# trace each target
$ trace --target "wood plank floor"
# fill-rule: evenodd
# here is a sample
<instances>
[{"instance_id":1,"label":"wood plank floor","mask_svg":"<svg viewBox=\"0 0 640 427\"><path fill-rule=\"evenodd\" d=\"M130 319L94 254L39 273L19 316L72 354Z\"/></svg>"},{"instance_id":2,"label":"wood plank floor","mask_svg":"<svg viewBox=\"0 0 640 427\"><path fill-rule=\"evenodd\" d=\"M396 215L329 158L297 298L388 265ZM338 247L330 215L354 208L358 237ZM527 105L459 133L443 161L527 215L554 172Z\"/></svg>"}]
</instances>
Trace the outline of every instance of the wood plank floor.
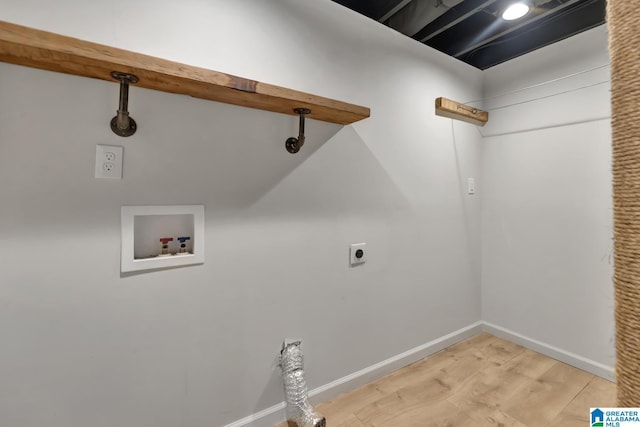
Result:
<instances>
[{"instance_id":1,"label":"wood plank floor","mask_svg":"<svg viewBox=\"0 0 640 427\"><path fill-rule=\"evenodd\" d=\"M316 407L327 419L327 427L418 427L441 426L445 427L542 426L583 427L589 425L589 408L596 406L615 406L615 384L512 343L485 333L469 339L351 392Z\"/></svg>"}]
</instances>

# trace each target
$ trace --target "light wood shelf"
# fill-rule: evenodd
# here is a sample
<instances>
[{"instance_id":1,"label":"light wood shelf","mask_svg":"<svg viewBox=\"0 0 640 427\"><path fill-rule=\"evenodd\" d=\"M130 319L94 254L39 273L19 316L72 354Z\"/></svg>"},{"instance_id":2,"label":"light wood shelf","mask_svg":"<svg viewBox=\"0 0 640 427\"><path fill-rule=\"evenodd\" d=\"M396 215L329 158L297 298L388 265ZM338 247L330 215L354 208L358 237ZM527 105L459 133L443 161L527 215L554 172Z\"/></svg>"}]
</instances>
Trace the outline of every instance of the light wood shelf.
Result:
<instances>
[{"instance_id":1,"label":"light wood shelf","mask_svg":"<svg viewBox=\"0 0 640 427\"><path fill-rule=\"evenodd\" d=\"M451 100L443 97L440 97L435 100L436 115L460 120L477 125L484 126L488 121L489 117L489 113L474 107Z\"/></svg>"},{"instance_id":2,"label":"light wood shelf","mask_svg":"<svg viewBox=\"0 0 640 427\"><path fill-rule=\"evenodd\" d=\"M111 70L135 74L140 80L135 86L167 92L188 95L198 98L275 112L294 115L293 108L307 108L311 110L307 117L313 119L345 125L367 118L370 114L369 108L343 102L227 74L77 39L18 25L0 20L0 61L47 70L119 83L110 76Z\"/></svg>"}]
</instances>

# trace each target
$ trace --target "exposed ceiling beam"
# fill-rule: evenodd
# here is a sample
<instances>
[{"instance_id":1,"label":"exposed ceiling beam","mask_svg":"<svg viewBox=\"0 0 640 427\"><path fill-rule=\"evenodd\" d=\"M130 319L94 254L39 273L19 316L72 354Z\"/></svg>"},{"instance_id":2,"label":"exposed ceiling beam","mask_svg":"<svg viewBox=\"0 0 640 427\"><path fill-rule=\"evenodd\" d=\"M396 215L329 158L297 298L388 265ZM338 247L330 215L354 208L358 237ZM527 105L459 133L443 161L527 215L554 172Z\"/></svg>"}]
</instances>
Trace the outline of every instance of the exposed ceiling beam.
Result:
<instances>
[{"instance_id":1,"label":"exposed ceiling beam","mask_svg":"<svg viewBox=\"0 0 640 427\"><path fill-rule=\"evenodd\" d=\"M438 18L424 28L413 37L423 43L463 21L498 0L475 0L471 1L467 0L461 3L455 10L457 13L452 19L450 14L446 14Z\"/></svg>"},{"instance_id":2,"label":"exposed ceiling beam","mask_svg":"<svg viewBox=\"0 0 640 427\"><path fill-rule=\"evenodd\" d=\"M557 15L542 20L530 27L525 27L498 40L491 42L486 49L481 48L470 52L459 58L465 62L483 70L516 57L601 25L605 23L606 7L606 0L587 0L584 7L580 4L575 5Z\"/></svg>"},{"instance_id":3,"label":"exposed ceiling beam","mask_svg":"<svg viewBox=\"0 0 640 427\"><path fill-rule=\"evenodd\" d=\"M440 17L448 13L453 9L455 11L457 6L464 0L446 0L446 5L443 0L414 0L383 23L405 35L412 37Z\"/></svg>"},{"instance_id":4,"label":"exposed ceiling beam","mask_svg":"<svg viewBox=\"0 0 640 427\"><path fill-rule=\"evenodd\" d=\"M473 44L468 46L452 55L457 58L478 48L515 31L519 29L532 24L546 17L559 12L567 7L584 0L568 0L568 1L554 8L548 10L520 23L510 27L509 28L490 37L481 40Z\"/></svg>"},{"instance_id":5,"label":"exposed ceiling beam","mask_svg":"<svg viewBox=\"0 0 640 427\"><path fill-rule=\"evenodd\" d=\"M408 4L414 0L401 0L400 2L389 11L381 17L381 18L377 20L382 23L389 19L390 17L394 15Z\"/></svg>"}]
</instances>

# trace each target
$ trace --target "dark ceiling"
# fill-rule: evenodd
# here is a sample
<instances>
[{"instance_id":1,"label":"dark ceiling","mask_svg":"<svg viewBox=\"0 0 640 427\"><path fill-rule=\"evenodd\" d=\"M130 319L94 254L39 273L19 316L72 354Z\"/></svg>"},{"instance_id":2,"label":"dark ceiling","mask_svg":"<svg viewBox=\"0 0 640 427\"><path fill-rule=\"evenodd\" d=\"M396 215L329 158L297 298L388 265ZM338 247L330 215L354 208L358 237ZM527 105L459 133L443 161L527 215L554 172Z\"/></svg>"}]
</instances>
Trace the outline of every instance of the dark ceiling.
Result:
<instances>
[{"instance_id":1,"label":"dark ceiling","mask_svg":"<svg viewBox=\"0 0 640 427\"><path fill-rule=\"evenodd\" d=\"M605 23L606 0L533 0L533 8L525 17L512 21L504 21L500 15L513 0L333 0L336 2L394 29L407 36L478 68L485 69Z\"/></svg>"}]
</instances>

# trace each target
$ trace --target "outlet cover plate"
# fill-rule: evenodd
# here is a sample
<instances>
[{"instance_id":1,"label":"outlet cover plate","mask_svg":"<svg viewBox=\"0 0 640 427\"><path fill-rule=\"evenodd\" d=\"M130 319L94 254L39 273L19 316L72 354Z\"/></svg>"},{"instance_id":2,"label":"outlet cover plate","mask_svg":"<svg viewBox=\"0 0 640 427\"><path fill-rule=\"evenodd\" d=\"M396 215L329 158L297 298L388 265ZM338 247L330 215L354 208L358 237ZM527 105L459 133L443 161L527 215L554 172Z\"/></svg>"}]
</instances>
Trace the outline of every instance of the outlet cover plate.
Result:
<instances>
[{"instance_id":1,"label":"outlet cover plate","mask_svg":"<svg viewBox=\"0 0 640 427\"><path fill-rule=\"evenodd\" d=\"M359 243L355 244L351 244L350 249L350 265L353 266L362 264L366 262L366 243Z\"/></svg>"},{"instance_id":2,"label":"outlet cover plate","mask_svg":"<svg viewBox=\"0 0 640 427\"><path fill-rule=\"evenodd\" d=\"M122 179L123 151L123 147L119 146L100 145L96 145L95 177L96 178L116 179L118 180Z\"/></svg>"}]
</instances>

